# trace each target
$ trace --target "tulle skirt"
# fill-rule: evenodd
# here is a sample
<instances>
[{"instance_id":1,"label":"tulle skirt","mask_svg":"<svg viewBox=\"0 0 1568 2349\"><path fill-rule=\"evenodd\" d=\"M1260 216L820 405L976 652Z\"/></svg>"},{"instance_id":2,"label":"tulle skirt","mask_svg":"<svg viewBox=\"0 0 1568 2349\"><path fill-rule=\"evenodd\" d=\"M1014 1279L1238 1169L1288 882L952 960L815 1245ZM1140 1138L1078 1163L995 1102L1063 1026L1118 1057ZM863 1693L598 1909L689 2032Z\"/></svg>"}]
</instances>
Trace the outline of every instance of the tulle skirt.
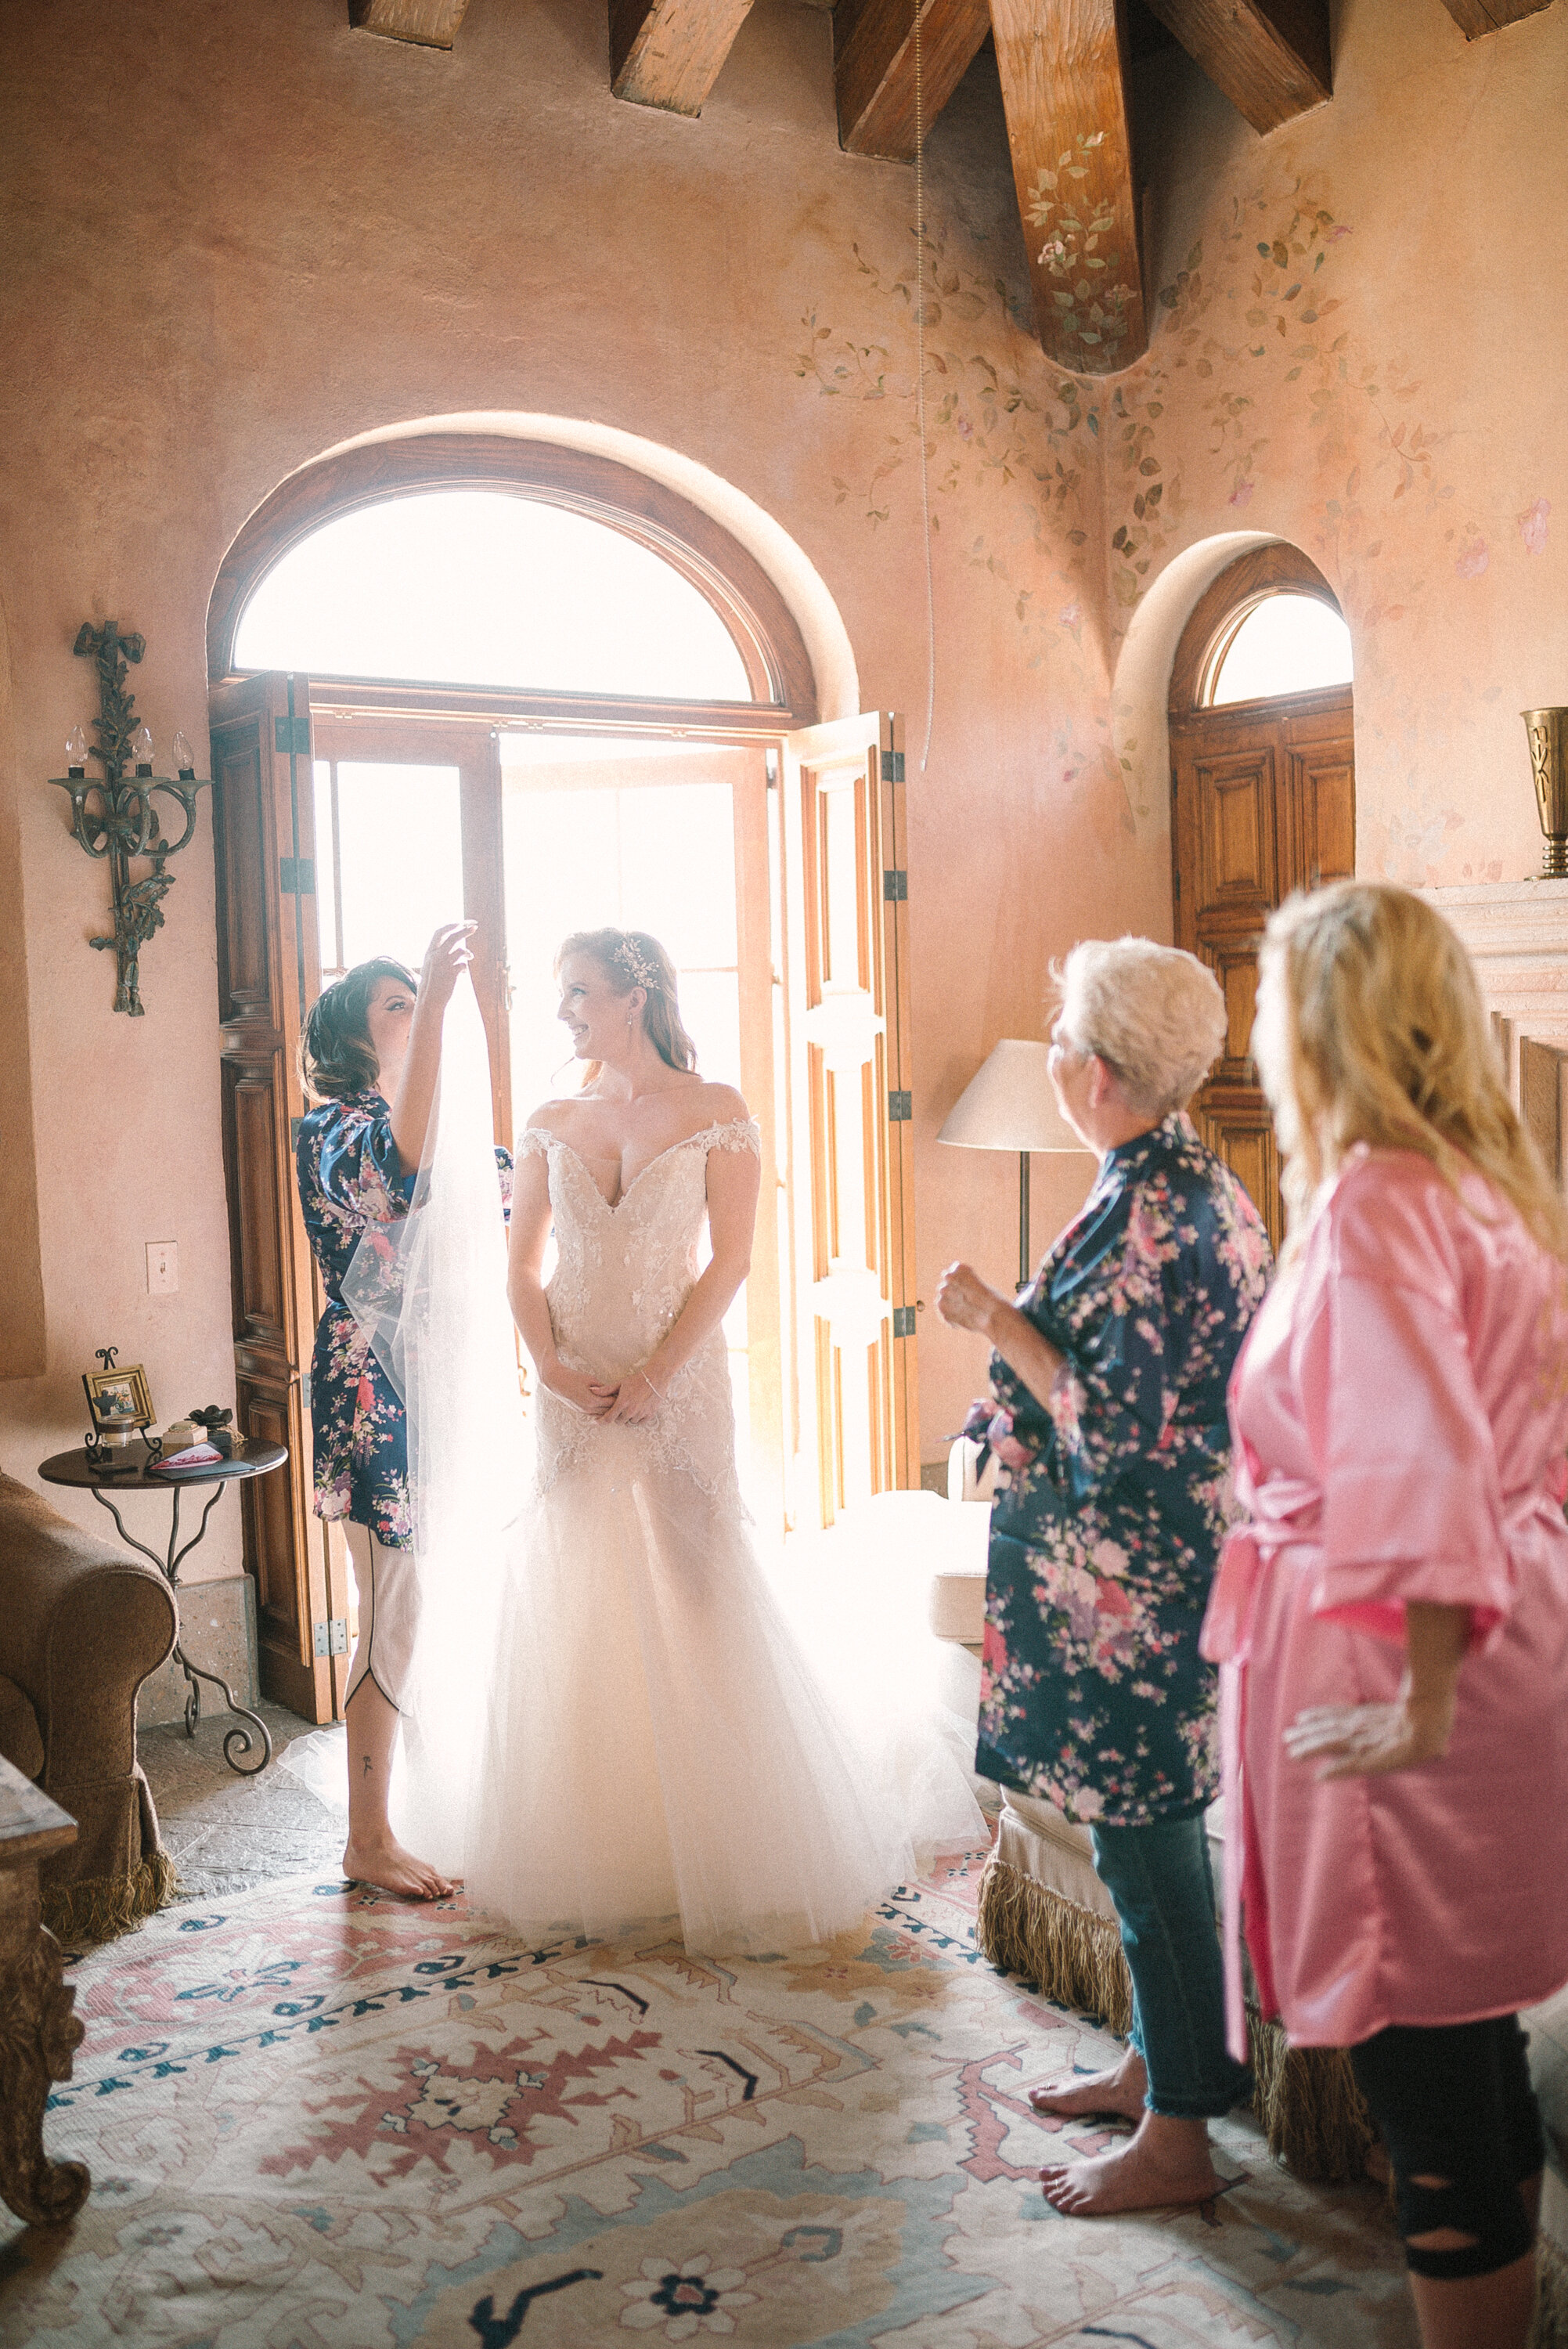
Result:
<instances>
[{"instance_id":1,"label":"tulle skirt","mask_svg":"<svg viewBox=\"0 0 1568 2349\"><path fill-rule=\"evenodd\" d=\"M681 1471L649 1471L634 1430L600 1431L591 1461L567 1472L525 1513L502 1589L465 1866L469 1896L529 1940L568 1931L601 1936L668 1919L694 1950L820 1940L847 1927L913 1868L913 1835L885 1767L827 1692L775 1598L735 1499L711 1496Z\"/></svg>"}]
</instances>

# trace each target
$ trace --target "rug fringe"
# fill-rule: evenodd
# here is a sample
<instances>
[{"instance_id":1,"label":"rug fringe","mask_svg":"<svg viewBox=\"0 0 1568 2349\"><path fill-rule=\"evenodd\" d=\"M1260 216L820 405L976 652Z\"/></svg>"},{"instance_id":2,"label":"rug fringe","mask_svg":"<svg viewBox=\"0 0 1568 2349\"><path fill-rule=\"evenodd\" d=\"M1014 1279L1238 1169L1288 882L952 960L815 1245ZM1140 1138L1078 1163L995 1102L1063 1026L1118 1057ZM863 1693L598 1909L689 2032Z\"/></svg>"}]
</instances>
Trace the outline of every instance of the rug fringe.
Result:
<instances>
[{"instance_id":1,"label":"rug fringe","mask_svg":"<svg viewBox=\"0 0 1568 2349\"><path fill-rule=\"evenodd\" d=\"M1117 1927L993 1856L986 1865L979 1893L975 1938L979 1949L994 1968L1031 1979L1049 2002L1101 2017L1108 2030L1125 2038L1132 2020L1130 1982ZM1362 2178L1375 2132L1344 2050L1291 2048L1282 2030L1248 2008L1248 2029L1254 2078L1253 2110L1266 2135L1271 2153L1306 2183L1332 2182Z\"/></svg>"},{"instance_id":2,"label":"rug fringe","mask_svg":"<svg viewBox=\"0 0 1568 2349\"><path fill-rule=\"evenodd\" d=\"M1532 2323L1529 2339L1529 2349L1568 2349L1568 2257L1542 2234L1537 2240L1537 2286Z\"/></svg>"},{"instance_id":3,"label":"rug fringe","mask_svg":"<svg viewBox=\"0 0 1568 2349\"><path fill-rule=\"evenodd\" d=\"M1049 2001L1101 2016L1108 2030L1125 2038L1131 2023L1130 1982L1117 1926L992 1857L985 1866L979 1891L975 1939L981 1952L997 1971L1020 1974L1035 1982Z\"/></svg>"},{"instance_id":4,"label":"rug fringe","mask_svg":"<svg viewBox=\"0 0 1568 2349\"><path fill-rule=\"evenodd\" d=\"M1271 2152L1305 2182L1327 2183L1362 2178L1367 2173L1367 2155L1375 2138L1375 2129L1346 2051L1324 2047L1293 2048L1277 2023L1264 2022L1250 2003L1246 2014L1254 2084L1253 2109L1265 2131Z\"/></svg>"},{"instance_id":5,"label":"rug fringe","mask_svg":"<svg viewBox=\"0 0 1568 2349\"><path fill-rule=\"evenodd\" d=\"M158 1847L127 1876L80 1879L42 1887L42 1922L67 1947L106 1941L138 1927L144 1919L175 1899L180 1890L178 1872L168 1852Z\"/></svg>"}]
</instances>

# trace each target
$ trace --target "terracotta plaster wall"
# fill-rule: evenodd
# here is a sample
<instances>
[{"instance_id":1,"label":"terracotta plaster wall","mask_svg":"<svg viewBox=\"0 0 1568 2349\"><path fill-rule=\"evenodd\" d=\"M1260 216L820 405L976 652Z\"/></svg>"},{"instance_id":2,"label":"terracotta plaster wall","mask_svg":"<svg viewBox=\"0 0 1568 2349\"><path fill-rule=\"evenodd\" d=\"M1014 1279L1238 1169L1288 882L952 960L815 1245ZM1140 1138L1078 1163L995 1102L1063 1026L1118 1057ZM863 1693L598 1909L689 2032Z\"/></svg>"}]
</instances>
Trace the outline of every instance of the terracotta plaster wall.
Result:
<instances>
[{"instance_id":1,"label":"terracotta plaster wall","mask_svg":"<svg viewBox=\"0 0 1568 2349\"><path fill-rule=\"evenodd\" d=\"M1174 557L1221 533L1248 530L1295 542L1316 560L1338 595L1354 639L1359 869L1415 885L1520 879L1540 865L1522 708L1568 701L1568 444L1562 430L1568 336L1563 256L1568 239L1568 4L1467 45L1439 0L1342 0L1336 9L1334 101L1266 139L1255 138L1193 67L1170 60L1144 119L1157 192L1158 326L1147 358L1118 380L1102 409L1112 610L1123 626ZM1164 823L1163 674L1150 684L1136 659L1137 684L1119 671L1118 746L1134 736L1135 796Z\"/></svg>"},{"instance_id":2,"label":"terracotta plaster wall","mask_svg":"<svg viewBox=\"0 0 1568 2349\"><path fill-rule=\"evenodd\" d=\"M47 777L92 682L69 648L81 617L114 616L149 638L138 694L158 738L201 730L207 595L225 547L275 482L332 445L431 417L542 414L634 433L711 470L788 532L839 606L867 701L907 716L921 1292L959 1252L1006 1282L1016 1259L1016 1165L934 1143L940 1119L997 1036L1035 1032L1047 960L1082 934L1169 928L1167 791L1161 723L1117 668L1127 627L1161 573L1221 533L1257 530L1306 545L1342 593L1357 640L1362 863L1418 879L1514 874L1535 853L1517 707L1568 696L1563 659L1568 492L1553 418L1563 368L1563 73L1568 4L1467 48L1438 0L1342 0L1334 106L1261 141L1178 59L1150 125L1160 329L1148 359L1108 388L1065 377L1039 355L994 76L977 67L931 138L925 300L936 679L929 745L917 426L912 173L839 152L827 18L793 0L758 0L701 120L691 123L610 98L603 10L573 0L476 0L450 57L352 33L341 0L39 0L8 26L0 178L8 268L0 287L0 587L12 629L14 774L48 1369L0 1387L0 1461L19 1475L80 1433L78 1371L102 1342L146 1363L160 1413L232 1389L228 1257L219 1143L211 828L204 816L144 966L145 1021L113 1017L106 961L84 943L103 924L104 878L67 840ZM921 1346L924 1452L938 1455L981 1371L981 1350L925 1314ZM1036 1233L1046 1235L1082 1195L1080 1161L1037 1162ZM142 1244L173 1237L182 1250L179 1298L146 1297ZM237 1565L238 1517L224 1510L201 1562Z\"/></svg>"},{"instance_id":3,"label":"terracotta plaster wall","mask_svg":"<svg viewBox=\"0 0 1568 2349\"><path fill-rule=\"evenodd\" d=\"M228 1257L220 1152L211 835L205 814L143 965L146 1020L113 1017L108 968L84 943L104 923L104 877L66 838L57 797L43 789L69 724L90 710L90 673L69 651L79 620L113 616L149 639L138 698L161 744L180 724L201 739L205 604L220 559L247 514L282 478L333 444L423 417L495 411L586 419L640 435L708 467L770 513L813 563L843 616L867 701L909 713L922 1289L960 1247L1006 1279L1016 1243L1014 1168L934 1145L939 1121L996 1035L1033 1032L1047 960L1081 931L1162 920L1161 854L1141 849L1109 745L1095 469L1056 466L1046 423L1058 394L1029 334L1026 273L995 86L978 76L932 139L931 334L938 667L934 724L924 767L925 616L913 400L912 173L838 150L827 18L789 0L758 0L700 122L618 105L608 95L603 12L575 0L483 0L446 57L351 33L341 0L128 0L108 17L89 0L41 0L10 24L0 160L5 212L0 585L13 617L15 769L43 1273L50 1315L47 1371L0 1387L0 1459L17 1475L80 1434L79 1371L104 1342L145 1363L160 1414L232 1390ZM938 1454L973 1385L975 1350L925 1317L922 1352L927 1452ZM172 1237L181 1248L179 1298L147 1298L143 1243ZM238 1563L238 1515L225 1508L197 1564L217 1572ZM1048 1169L1037 1213L1055 1220Z\"/></svg>"}]
</instances>

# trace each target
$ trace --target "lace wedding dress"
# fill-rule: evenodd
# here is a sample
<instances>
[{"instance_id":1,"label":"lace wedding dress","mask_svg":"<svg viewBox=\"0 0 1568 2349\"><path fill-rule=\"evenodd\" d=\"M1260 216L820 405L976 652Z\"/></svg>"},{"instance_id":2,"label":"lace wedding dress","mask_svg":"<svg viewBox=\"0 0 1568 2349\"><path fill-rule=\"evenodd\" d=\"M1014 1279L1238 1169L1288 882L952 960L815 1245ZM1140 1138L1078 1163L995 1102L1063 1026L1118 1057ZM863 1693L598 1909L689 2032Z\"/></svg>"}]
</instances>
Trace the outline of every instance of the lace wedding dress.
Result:
<instances>
[{"instance_id":1,"label":"lace wedding dress","mask_svg":"<svg viewBox=\"0 0 1568 2349\"><path fill-rule=\"evenodd\" d=\"M603 1425L547 1392L538 1397L532 1497L504 1597L468 1880L469 1895L529 1938L567 1926L593 1934L677 1913L687 1946L709 1949L739 1940L820 1940L843 1928L912 1868L911 1844L868 1757L826 1697L781 1616L753 1548L738 1481L726 1340L717 1330L670 1383L662 1408L645 1423ZM612 1208L569 1143L531 1128L518 1150L547 1154L558 1261L547 1291L558 1347L570 1367L612 1381L647 1359L679 1313L696 1278L709 1151L758 1150L753 1124L716 1125L667 1150L643 1171Z\"/></svg>"},{"instance_id":2,"label":"lace wedding dress","mask_svg":"<svg viewBox=\"0 0 1568 2349\"><path fill-rule=\"evenodd\" d=\"M694 1950L820 1940L845 1928L913 1870L914 1849L984 1839L968 1780L932 1724L852 1720L799 1643L760 1563L738 1485L726 1342L718 1330L671 1381L661 1408L646 1423L604 1424L545 1391L521 1423L489 1123L489 1070L476 1007L464 985L448 1012L433 1165L422 1176L392 1276L384 1244L346 1292L368 1323L389 1290L376 1340L408 1402L417 1554L424 1599L392 1816L409 1846L465 1878L469 1896L527 1940L670 1924ZM680 1312L697 1276L709 1152L759 1149L754 1124L716 1124L664 1152L611 1206L570 1144L537 1127L524 1132L518 1153L546 1155L558 1262L546 1289L558 1348L571 1367L612 1381L646 1360ZM825 1649L843 1647L830 1621L811 1634Z\"/></svg>"}]
</instances>

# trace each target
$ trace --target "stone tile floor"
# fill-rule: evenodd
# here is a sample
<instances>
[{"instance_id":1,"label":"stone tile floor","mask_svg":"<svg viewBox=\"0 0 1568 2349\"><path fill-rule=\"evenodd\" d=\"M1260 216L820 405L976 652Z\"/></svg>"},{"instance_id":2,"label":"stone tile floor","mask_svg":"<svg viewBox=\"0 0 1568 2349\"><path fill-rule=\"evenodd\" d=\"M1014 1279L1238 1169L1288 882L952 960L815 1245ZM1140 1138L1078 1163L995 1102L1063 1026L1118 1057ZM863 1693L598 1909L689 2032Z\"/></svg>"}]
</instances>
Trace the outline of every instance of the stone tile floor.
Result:
<instances>
[{"instance_id":1,"label":"stone tile floor","mask_svg":"<svg viewBox=\"0 0 1568 2349\"><path fill-rule=\"evenodd\" d=\"M318 1870L324 1882L340 1878L346 1821L278 1764L277 1756L293 1739L309 1734L312 1725L276 1704L262 1702L257 1709L273 1734L274 1759L256 1776L241 1776L230 1768L222 1754L222 1736L235 1723L225 1713L202 1719L191 1739L179 1723L140 1729L139 1753L157 1806L163 1839L180 1872L182 1897L201 1899L228 1896L289 1874Z\"/></svg>"},{"instance_id":2,"label":"stone tile floor","mask_svg":"<svg viewBox=\"0 0 1568 2349\"><path fill-rule=\"evenodd\" d=\"M310 1735L312 1725L281 1706L263 1702L257 1708L273 1736L273 1761L262 1772L247 1778L233 1772L222 1757L222 1737L235 1723L227 1713L215 1713L199 1722L194 1738L188 1738L181 1722L140 1729L139 1753L157 1807L163 1840L178 1868L183 1898L204 1899L225 1897L286 1875L316 1870L324 1882L339 1878L346 1819L320 1800L276 1758L292 1740ZM973 1785L989 1821L999 1808L996 1789L987 1781L973 1780Z\"/></svg>"}]
</instances>

